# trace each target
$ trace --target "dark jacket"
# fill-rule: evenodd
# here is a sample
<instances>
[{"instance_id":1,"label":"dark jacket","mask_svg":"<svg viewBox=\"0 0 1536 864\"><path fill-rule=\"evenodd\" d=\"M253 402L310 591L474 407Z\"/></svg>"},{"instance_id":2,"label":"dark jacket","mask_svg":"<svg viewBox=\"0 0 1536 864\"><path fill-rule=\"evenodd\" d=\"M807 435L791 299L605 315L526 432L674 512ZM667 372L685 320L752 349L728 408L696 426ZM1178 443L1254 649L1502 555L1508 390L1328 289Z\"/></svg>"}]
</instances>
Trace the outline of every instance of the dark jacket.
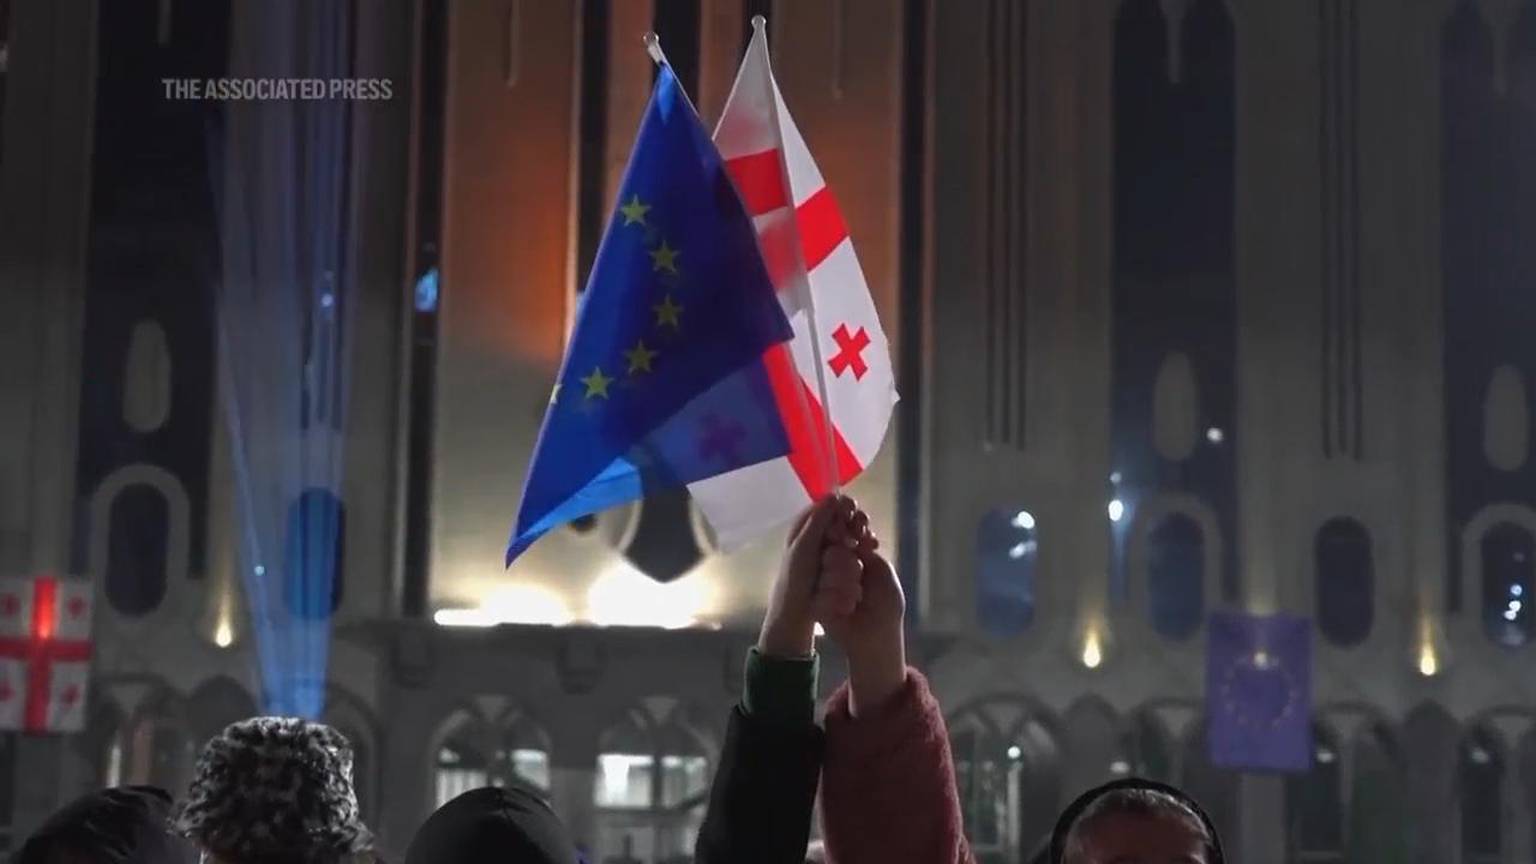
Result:
<instances>
[{"instance_id":1,"label":"dark jacket","mask_svg":"<svg viewBox=\"0 0 1536 864\"><path fill-rule=\"evenodd\" d=\"M823 734L817 726L796 727L753 719L739 705L732 711L705 818L695 849L696 864L804 864L823 753Z\"/></svg>"},{"instance_id":2,"label":"dark jacket","mask_svg":"<svg viewBox=\"0 0 1536 864\"><path fill-rule=\"evenodd\" d=\"M163 790L145 786L108 788L79 798L57 811L32 834L10 859L11 864L60 864L82 862L93 864L187 864L197 859L191 845L170 832L171 797Z\"/></svg>"}]
</instances>

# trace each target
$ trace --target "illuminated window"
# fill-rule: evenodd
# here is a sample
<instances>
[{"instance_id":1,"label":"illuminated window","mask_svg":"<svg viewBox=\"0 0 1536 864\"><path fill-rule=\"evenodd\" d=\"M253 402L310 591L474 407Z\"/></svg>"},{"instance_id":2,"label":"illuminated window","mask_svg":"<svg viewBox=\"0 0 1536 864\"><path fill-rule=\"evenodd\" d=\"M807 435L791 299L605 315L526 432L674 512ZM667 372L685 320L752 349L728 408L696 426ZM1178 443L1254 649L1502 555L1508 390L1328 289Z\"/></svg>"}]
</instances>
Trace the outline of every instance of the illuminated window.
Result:
<instances>
[{"instance_id":1,"label":"illuminated window","mask_svg":"<svg viewBox=\"0 0 1536 864\"><path fill-rule=\"evenodd\" d=\"M1054 737L1029 709L1014 702L1002 701L978 705L949 720L951 750L966 833L979 864L999 864L1016 861L1033 850L1030 846L1048 833L1060 802L1060 762Z\"/></svg>"},{"instance_id":2,"label":"illuminated window","mask_svg":"<svg viewBox=\"0 0 1536 864\"><path fill-rule=\"evenodd\" d=\"M1325 727L1313 726L1314 750L1312 764L1307 773L1288 778L1286 785L1286 831L1289 860L1295 864L1333 864L1344 861L1344 821L1341 779L1341 754L1338 743Z\"/></svg>"},{"instance_id":3,"label":"illuminated window","mask_svg":"<svg viewBox=\"0 0 1536 864\"><path fill-rule=\"evenodd\" d=\"M1182 641L1192 637L1200 630L1205 610L1205 540L1202 530L1195 520L1182 513L1175 513L1163 518L1150 532L1148 546L1148 573L1151 622L1156 632L1165 637Z\"/></svg>"},{"instance_id":4,"label":"illuminated window","mask_svg":"<svg viewBox=\"0 0 1536 864\"><path fill-rule=\"evenodd\" d=\"M593 801L599 809L596 861L613 857L659 862L690 859L708 797L711 774L710 759L697 735L675 717L657 717L641 707L629 711L601 736Z\"/></svg>"},{"instance_id":5,"label":"illuminated window","mask_svg":"<svg viewBox=\"0 0 1536 864\"><path fill-rule=\"evenodd\" d=\"M1359 645L1369 637L1373 622L1374 586L1373 557L1370 537L1363 525L1350 518L1337 518L1326 523L1319 529L1315 541L1315 613L1319 630L1331 643L1343 647Z\"/></svg>"},{"instance_id":6,"label":"illuminated window","mask_svg":"<svg viewBox=\"0 0 1536 864\"><path fill-rule=\"evenodd\" d=\"M462 714L439 748L435 766L435 794L438 807L470 790L487 786L504 787L515 779L547 792L550 788L550 742L542 729L521 713L514 712L495 723ZM371 770L365 761L365 754L359 754L354 766L354 776L361 776L365 770Z\"/></svg>"},{"instance_id":7,"label":"illuminated window","mask_svg":"<svg viewBox=\"0 0 1536 864\"><path fill-rule=\"evenodd\" d=\"M104 786L109 788L118 786L123 784L124 756L123 742L120 736L113 735L107 744L106 751L104 757L103 774Z\"/></svg>"},{"instance_id":8,"label":"illuminated window","mask_svg":"<svg viewBox=\"0 0 1536 864\"><path fill-rule=\"evenodd\" d=\"M146 784L165 789L183 789L189 780L196 750L203 742L194 742L177 717L178 712L174 706L159 706L147 712L133 725L127 746L128 768L124 781L129 784Z\"/></svg>"},{"instance_id":9,"label":"illuminated window","mask_svg":"<svg viewBox=\"0 0 1536 864\"><path fill-rule=\"evenodd\" d=\"M993 732L978 725L956 731L951 737L957 783L968 837L978 855L1013 845L1017 840L1009 835L1009 820L1013 802L1008 777L1010 766L1007 749Z\"/></svg>"},{"instance_id":10,"label":"illuminated window","mask_svg":"<svg viewBox=\"0 0 1536 864\"><path fill-rule=\"evenodd\" d=\"M1536 541L1528 529L1508 522L1492 526L1481 538L1482 583L1483 595L1482 609L1485 628L1489 638L1501 645L1516 647L1526 644L1532 636L1532 615L1529 606L1536 583L1533 579L1533 570L1536 566Z\"/></svg>"},{"instance_id":11,"label":"illuminated window","mask_svg":"<svg viewBox=\"0 0 1536 864\"><path fill-rule=\"evenodd\" d=\"M992 510L983 517L978 527L976 553L976 588L977 620L985 631L994 636L1006 637L1022 633L1032 621L1035 607L1034 584L1038 555L1038 536L1035 518L1029 511L1021 509Z\"/></svg>"},{"instance_id":12,"label":"illuminated window","mask_svg":"<svg viewBox=\"0 0 1536 864\"><path fill-rule=\"evenodd\" d=\"M436 759L436 773L435 796L436 806L440 807L468 791L490 785L489 759L468 737L455 735L445 742L439 749Z\"/></svg>"},{"instance_id":13,"label":"illuminated window","mask_svg":"<svg viewBox=\"0 0 1536 864\"><path fill-rule=\"evenodd\" d=\"M1499 864L1503 859L1503 786L1505 765L1501 747L1495 737L1486 730L1480 728L1473 731L1463 739L1460 749L1458 779L1460 823L1460 844L1463 864Z\"/></svg>"}]
</instances>

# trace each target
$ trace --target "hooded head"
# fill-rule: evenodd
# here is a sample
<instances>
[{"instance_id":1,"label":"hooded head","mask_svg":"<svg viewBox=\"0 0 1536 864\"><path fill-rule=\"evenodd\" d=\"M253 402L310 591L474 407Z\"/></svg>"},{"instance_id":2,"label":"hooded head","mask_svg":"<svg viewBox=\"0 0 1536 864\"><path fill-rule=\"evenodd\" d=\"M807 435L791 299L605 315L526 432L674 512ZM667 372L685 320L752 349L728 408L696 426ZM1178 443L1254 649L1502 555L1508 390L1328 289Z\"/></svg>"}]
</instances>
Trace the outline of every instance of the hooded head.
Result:
<instances>
[{"instance_id":1,"label":"hooded head","mask_svg":"<svg viewBox=\"0 0 1536 864\"><path fill-rule=\"evenodd\" d=\"M407 852L405 864L576 864L579 856L564 827L542 794L531 785L515 782L506 788L489 787L472 790L454 798L431 815L416 833Z\"/></svg>"},{"instance_id":2,"label":"hooded head","mask_svg":"<svg viewBox=\"0 0 1536 864\"><path fill-rule=\"evenodd\" d=\"M79 798L59 810L31 835L12 858L13 864L188 864L196 858L189 844L171 832L168 818L171 807L171 797L162 790L144 785L106 789Z\"/></svg>"},{"instance_id":3,"label":"hooded head","mask_svg":"<svg viewBox=\"0 0 1536 864\"><path fill-rule=\"evenodd\" d=\"M351 747L342 735L328 726L295 718L259 717L237 722L209 741L198 760L194 777L176 824L178 831L225 864L338 864L371 849L372 836L362 822L353 785Z\"/></svg>"},{"instance_id":4,"label":"hooded head","mask_svg":"<svg viewBox=\"0 0 1536 864\"><path fill-rule=\"evenodd\" d=\"M1223 850L1214 823L1191 797L1172 786L1138 778L1126 778L1092 789L1073 802L1060 816L1051 839L1050 864L1099 864L1110 861L1129 860L1151 864L1224 864ZM1144 859L1131 857L1139 854L1153 856Z\"/></svg>"}]
</instances>

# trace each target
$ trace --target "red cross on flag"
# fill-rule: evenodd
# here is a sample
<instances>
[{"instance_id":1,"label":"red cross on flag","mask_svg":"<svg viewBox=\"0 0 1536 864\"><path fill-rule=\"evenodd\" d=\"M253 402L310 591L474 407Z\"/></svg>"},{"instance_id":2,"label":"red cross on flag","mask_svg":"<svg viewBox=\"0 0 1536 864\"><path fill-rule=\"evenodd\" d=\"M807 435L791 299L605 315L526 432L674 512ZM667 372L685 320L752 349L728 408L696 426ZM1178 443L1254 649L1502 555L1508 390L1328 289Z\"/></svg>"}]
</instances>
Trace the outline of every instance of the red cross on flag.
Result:
<instances>
[{"instance_id":1,"label":"red cross on flag","mask_svg":"<svg viewBox=\"0 0 1536 864\"><path fill-rule=\"evenodd\" d=\"M832 490L831 471L835 461L838 486L853 481L878 454L898 399L888 343L841 212L786 107L771 70L766 36L759 20L713 139L757 228L760 250L795 333L793 341L769 350L763 358L792 450L788 456L753 465L690 485L690 492L727 550L783 524Z\"/></svg>"},{"instance_id":2,"label":"red cross on flag","mask_svg":"<svg viewBox=\"0 0 1536 864\"><path fill-rule=\"evenodd\" d=\"M30 579L0 579L0 730L19 730L31 733L80 731L84 727L86 690L89 677L91 650L90 632L92 589L87 581L44 576Z\"/></svg>"}]
</instances>

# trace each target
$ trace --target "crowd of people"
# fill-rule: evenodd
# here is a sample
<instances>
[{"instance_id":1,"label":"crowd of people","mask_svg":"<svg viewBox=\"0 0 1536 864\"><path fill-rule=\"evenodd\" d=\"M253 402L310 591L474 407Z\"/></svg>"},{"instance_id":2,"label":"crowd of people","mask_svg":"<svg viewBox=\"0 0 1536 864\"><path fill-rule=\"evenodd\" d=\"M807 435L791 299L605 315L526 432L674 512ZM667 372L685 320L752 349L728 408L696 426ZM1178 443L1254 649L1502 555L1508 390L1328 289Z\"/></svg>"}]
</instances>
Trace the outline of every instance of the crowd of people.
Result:
<instances>
[{"instance_id":1,"label":"crowd of people","mask_svg":"<svg viewBox=\"0 0 1536 864\"><path fill-rule=\"evenodd\" d=\"M813 507L794 525L756 647L748 653L743 697L733 709L695 853L698 864L799 864L813 860L842 864L966 864L975 860L966 841L943 713L922 675L906 663L903 624L905 602L899 582L863 512L850 499L834 496ZM204 747L191 786L178 804L165 791L144 787L112 788L88 795L56 813L15 852L13 864L380 864L385 862L360 814L352 782L352 754L346 739L327 726L293 718L259 717L235 723ZM1224 855L1214 826L1195 801L1172 787L1137 779L1123 779L1085 793L1061 814L1055 830L1030 860L1055 864L1222 864ZM437 809L418 830L404 855L404 864L574 864L585 860L543 793L530 784L470 790ZM848 657L849 678L832 696L817 724L817 623ZM819 795L822 840L809 842Z\"/></svg>"}]
</instances>

